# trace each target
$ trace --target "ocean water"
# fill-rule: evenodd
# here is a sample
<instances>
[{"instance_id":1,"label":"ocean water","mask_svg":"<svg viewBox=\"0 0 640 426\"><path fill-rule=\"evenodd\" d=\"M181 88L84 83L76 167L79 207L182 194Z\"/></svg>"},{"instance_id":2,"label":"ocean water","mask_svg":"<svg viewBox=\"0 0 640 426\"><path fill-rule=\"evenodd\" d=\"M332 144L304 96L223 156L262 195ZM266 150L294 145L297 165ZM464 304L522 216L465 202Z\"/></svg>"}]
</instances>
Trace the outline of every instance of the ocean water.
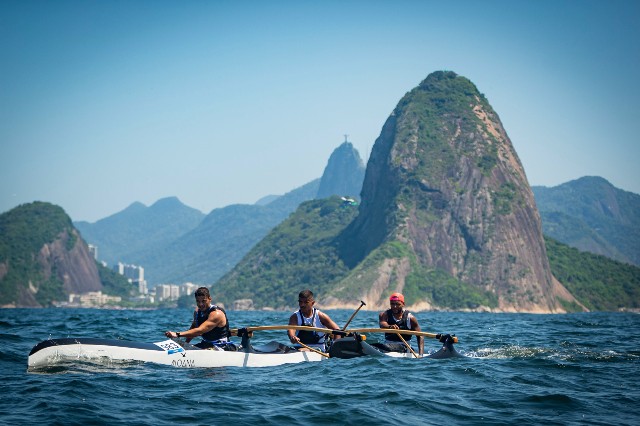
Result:
<instances>
[{"instance_id":1,"label":"ocean water","mask_svg":"<svg viewBox=\"0 0 640 426\"><path fill-rule=\"evenodd\" d=\"M304 424L466 424L640 425L640 315L631 313L588 313L556 315L420 312L417 316L424 331L452 333L460 338L456 349L468 358L438 360L422 359L360 358L259 368L184 369L137 363L102 365L76 363L37 372L27 372L27 355L35 344L50 337L101 337L151 342L164 340L163 331L188 328L192 312L183 308L147 311L76 309L0 309L0 384L0 423L9 425L44 424L76 425L217 424L287 425ZM287 324L290 312L228 312L232 327ZM377 327L377 312L360 311L350 327ZM255 332L254 343L276 340L287 343L284 331ZM345 324L353 311L326 311L339 324ZM439 346L437 340L425 339L425 352L435 352Z\"/></svg>"}]
</instances>

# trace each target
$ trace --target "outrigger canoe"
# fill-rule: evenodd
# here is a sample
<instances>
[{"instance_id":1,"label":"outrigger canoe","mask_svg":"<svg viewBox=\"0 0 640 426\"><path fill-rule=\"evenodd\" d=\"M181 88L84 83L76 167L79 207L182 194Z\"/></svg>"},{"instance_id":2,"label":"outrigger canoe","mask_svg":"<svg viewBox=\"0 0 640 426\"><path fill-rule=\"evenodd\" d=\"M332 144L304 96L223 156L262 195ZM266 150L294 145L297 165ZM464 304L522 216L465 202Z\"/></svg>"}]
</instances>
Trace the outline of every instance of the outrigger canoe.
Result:
<instances>
[{"instance_id":1,"label":"outrigger canoe","mask_svg":"<svg viewBox=\"0 0 640 426\"><path fill-rule=\"evenodd\" d=\"M277 326L250 327L231 330L243 339L238 351L204 350L177 340L167 340L151 343L112 339L86 338L65 338L45 340L35 345L28 356L28 369L38 369L76 360L101 363L134 361L166 365L181 368L242 367L264 367L295 363L321 361L329 357L340 358L351 358L365 355L403 357L413 357L412 353L386 352L377 349L365 342L363 336L356 333L380 329L360 329L340 331L312 327L288 326ZM287 329L309 330L351 336L335 340L328 354L318 351L299 351L289 346L273 341L263 345L253 346L250 341L251 332L259 330L284 330ZM452 346L453 338L449 343L445 342L441 350L427 357L432 358L446 358L459 355ZM416 332L401 332L405 334Z\"/></svg>"},{"instance_id":2,"label":"outrigger canoe","mask_svg":"<svg viewBox=\"0 0 640 426\"><path fill-rule=\"evenodd\" d=\"M31 350L28 359L28 369L36 369L76 360L101 363L117 361L134 361L159 364L182 368L237 367L263 367L312 361L322 361L325 357L313 352L302 352L276 342L271 342L265 345L252 347L249 351L245 348L238 351L204 350L188 345L181 345L172 340L149 343L110 339L84 338L48 339L39 343Z\"/></svg>"}]
</instances>

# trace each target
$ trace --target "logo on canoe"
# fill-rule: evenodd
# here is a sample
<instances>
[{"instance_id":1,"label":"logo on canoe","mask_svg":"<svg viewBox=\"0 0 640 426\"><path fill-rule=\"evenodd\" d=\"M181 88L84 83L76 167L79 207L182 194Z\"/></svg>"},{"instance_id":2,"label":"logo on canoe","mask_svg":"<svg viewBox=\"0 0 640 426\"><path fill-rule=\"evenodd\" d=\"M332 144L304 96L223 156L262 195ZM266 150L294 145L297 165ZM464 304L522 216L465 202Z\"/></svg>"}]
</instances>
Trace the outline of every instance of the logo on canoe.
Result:
<instances>
[{"instance_id":1,"label":"logo on canoe","mask_svg":"<svg viewBox=\"0 0 640 426\"><path fill-rule=\"evenodd\" d=\"M189 368L193 368L195 367L195 363L193 359L175 359L177 360L172 360L172 366L176 367Z\"/></svg>"},{"instance_id":2,"label":"logo on canoe","mask_svg":"<svg viewBox=\"0 0 640 426\"><path fill-rule=\"evenodd\" d=\"M167 340L167 341L155 343L156 345L160 347L164 350L170 355L176 353L182 353L184 358L185 354L186 356L185 350L181 346L174 342L170 340Z\"/></svg>"}]
</instances>

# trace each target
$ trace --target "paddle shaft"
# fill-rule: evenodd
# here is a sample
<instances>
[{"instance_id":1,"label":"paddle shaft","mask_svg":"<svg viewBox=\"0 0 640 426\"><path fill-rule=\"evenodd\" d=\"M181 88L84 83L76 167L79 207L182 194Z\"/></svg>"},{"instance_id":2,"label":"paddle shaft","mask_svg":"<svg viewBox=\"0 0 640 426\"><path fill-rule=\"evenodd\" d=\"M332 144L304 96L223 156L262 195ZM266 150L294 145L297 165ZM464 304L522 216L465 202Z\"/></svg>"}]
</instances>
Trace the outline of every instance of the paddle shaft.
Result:
<instances>
[{"instance_id":1,"label":"paddle shaft","mask_svg":"<svg viewBox=\"0 0 640 426\"><path fill-rule=\"evenodd\" d=\"M351 332L359 332L357 333L372 332L395 333L399 335L403 334L407 334L426 337L433 338L438 338L438 334L419 331L409 330L390 329L384 328L359 328L357 329L350 329L346 331ZM452 336L454 343L458 343L458 337Z\"/></svg>"},{"instance_id":2,"label":"paddle shaft","mask_svg":"<svg viewBox=\"0 0 640 426\"><path fill-rule=\"evenodd\" d=\"M298 344L311 351L319 354L325 357L329 358L329 354L326 353L311 347L301 342L298 342Z\"/></svg>"},{"instance_id":3,"label":"paddle shaft","mask_svg":"<svg viewBox=\"0 0 640 426\"><path fill-rule=\"evenodd\" d=\"M347 333L340 330L336 330L306 326L288 325L276 325L272 326L264 326L246 327L246 331L253 331L276 330L290 330L288 329L297 330L302 330L315 331L322 332L328 334L333 334L346 335ZM237 334L238 329L231 329L231 332Z\"/></svg>"},{"instance_id":4,"label":"paddle shaft","mask_svg":"<svg viewBox=\"0 0 640 426\"><path fill-rule=\"evenodd\" d=\"M418 358L419 357L408 342L403 338L401 334L398 334L398 336L414 356L416 358Z\"/></svg>"},{"instance_id":5,"label":"paddle shaft","mask_svg":"<svg viewBox=\"0 0 640 426\"><path fill-rule=\"evenodd\" d=\"M365 302L361 300L361 304L357 309L351 316L342 329L342 331L346 330L347 327L358 312L362 307L366 305L366 303Z\"/></svg>"},{"instance_id":6,"label":"paddle shaft","mask_svg":"<svg viewBox=\"0 0 640 426\"><path fill-rule=\"evenodd\" d=\"M246 327L247 332L248 331L279 330L287 330L291 329L296 330L303 330L316 331L331 334L335 334L344 335L355 332L359 333L374 332L405 334L434 338L438 338L438 334L419 331L379 328L360 328L345 330L334 330L323 328L305 326L289 325L275 325L273 326L264 326ZM454 343L458 343L458 337L452 336ZM232 329L231 332L237 335L237 329Z\"/></svg>"}]
</instances>

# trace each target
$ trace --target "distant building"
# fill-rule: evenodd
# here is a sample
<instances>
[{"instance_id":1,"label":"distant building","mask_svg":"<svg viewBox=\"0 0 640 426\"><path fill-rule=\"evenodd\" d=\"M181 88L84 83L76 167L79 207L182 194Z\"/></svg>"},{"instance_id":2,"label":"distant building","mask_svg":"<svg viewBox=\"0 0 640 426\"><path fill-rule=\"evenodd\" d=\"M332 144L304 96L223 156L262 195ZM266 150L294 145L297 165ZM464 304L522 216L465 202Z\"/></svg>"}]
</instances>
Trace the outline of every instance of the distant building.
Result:
<instances>
[{"instance_id":1,"label":"distant building","mask_svg":"<svg viewBox=\"0 0 640 426\"><path fill-rule=\"evenodd\" d=\"M69 304L76 305L83 307L89 307L102 306L110 302L117 303L121 302L121 297L117 296L111 296L104 294L100 291L95 292L90 292L82 294L69 294Z\"/></svg>"},{"instance_id":2,"label":"distant building","mask_svg":"<svg viewBox=\"0 0 640 426\"><path fill-rule=\"evenodd\" d=\"M170 284L160 284L155 286L149 293L154 292L155 296L158 301L174 301L181 297L186 295L193 297L195 292L201 285L196 284L189 282L180 285Z\"/></svg>"},{"instance_id":3,"label":"distant building","mask_svg":"<svg viewBox=\"0 0 640 426\"><path fill-rule=\"evenodd\" d=\"M180 289L178 285L170 284L160 284L155 287L155 293L157 301L173 301L178 299L180 295Z\"/></svg>"},{"instance_id":4,"label":"distant building","mask_svg":"<svg viewBox=\"0 0 640 426\"><path fill-rule=\"evenodd\" d=\"M114 271L124 276L130 280L130 282L138 282L144 280L144 268L140 266L135 265L125 264L119 261L113 268Z\"/></svg>"},{"instance_id":5,"label":"distant building","mask_svg":"<svg viewBox=\"0 0 640 426\"><path fill-rule=\"evenodd\" d=\"M176 285L171 285L170 288L170 300L177 300L180 296L180 287Z\"/></svg>"},{"instance_id":6,"label":"distant building","mask_svg":"<svg viewBox=\"0 0 640 426\"><path fill-rule=\"evenodd\" d=\"M126 264L119 262L112 268L115 272L126 277L130 283L137 285L139 290L140 294L148 294L147 283L144 277L144 268L140 266L134 265Z\"/></svg>"},{"instance_id":7,"label":"distant building","mask_svg":"<svg viewBox=\"0 0 640 426\"><path fill-rule=\"evenodd\" d=\"M180 296L189 295L193 296L195 292L200 286L190 282L189 282L182 284L180 287Z\"/></svg>"}]
</instances>

